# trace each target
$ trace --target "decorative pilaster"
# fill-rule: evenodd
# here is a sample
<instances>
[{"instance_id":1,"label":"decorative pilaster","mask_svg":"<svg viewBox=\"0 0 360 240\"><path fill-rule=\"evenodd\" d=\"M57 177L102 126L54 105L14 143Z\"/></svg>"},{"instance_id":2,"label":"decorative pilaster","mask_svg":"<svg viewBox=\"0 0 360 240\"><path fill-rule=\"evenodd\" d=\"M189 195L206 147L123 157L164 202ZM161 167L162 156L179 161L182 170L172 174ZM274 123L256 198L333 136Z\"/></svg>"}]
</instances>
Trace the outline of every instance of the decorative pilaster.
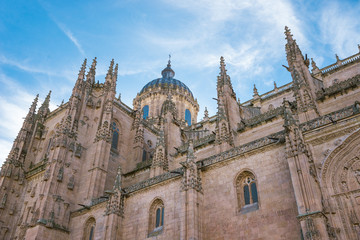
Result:
<instances>
[{"instance_id":1,"label":"decorative pilaster","mask_svg":"<svg viewBox=\"0 0 360 240\"><path fill-rule=\"evenodd\" d=\"M311 152L307 144L304 139L301 129L299 127L299 122L296 115L294 115L290 103L284 99L283 105L284 109L284 126L286 133L286 155L289 167L297 205L299 214L298 218L301 225L303 234L306 236L306 239L328 239L325 214L322 212L321 195L317 173Z\"/></svg>"},{"instance_id":2,"label":"decorative pilaster","mask_svg":"<svg viewBox=\"0 0 360 240\"><path fill-rule=\"evenodd\" d=\"M168 165L167 152L164 134L164 128L163 123L162 123L158 138L157 137L157 142L154 155L152 164L150 170L150 177L154 177L163 173L168 170Z\"/></svg>"},{"instance_id":3,"label":"decorative pilaster","mask_svg":"<svg viewBox=\"0 0 360 240\"><path fill-rule=\"evenodd\" d=\"M195 161L197 159L194 155L193 142L194 141L190 140L188 150L186 162L182 162L181 165L183 166L184 172L181 183L181 204L183 215L181 218L181 229L180 238L185 240L190 239L198 240L202 239L202 211L203 199L200 171L197 166Z\"/></svg>"},{"instance_id":4,"label":"decorative pilaster","mask_svg":"<svg viewBox=\"0 0 360 240\"><path fill-rule=\"evenodd\" d=\"M107 204L105 213L106 217L105 218L106 226L104 234L104 239L121 239L122 225L122 219L124 216L124 193L121 187L121 179L122 175L121 172L121 168L119 165L117 173L112 191L107 192L110 196Z\"/></svg>"}]
</instances>

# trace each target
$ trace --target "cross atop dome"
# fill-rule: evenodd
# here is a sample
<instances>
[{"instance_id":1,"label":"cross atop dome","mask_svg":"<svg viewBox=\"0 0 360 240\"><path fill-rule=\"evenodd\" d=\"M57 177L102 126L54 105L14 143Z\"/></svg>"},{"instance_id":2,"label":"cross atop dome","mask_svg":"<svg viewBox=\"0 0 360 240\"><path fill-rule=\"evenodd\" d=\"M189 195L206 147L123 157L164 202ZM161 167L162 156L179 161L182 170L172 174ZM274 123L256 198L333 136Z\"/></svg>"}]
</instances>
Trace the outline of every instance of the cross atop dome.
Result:
<instances>
[{"instance_id":1,"label":"cross atop dome","mask_svg":"<svg viewBox=\"0 0 360 240\"><path fill-rule=\"evenodd\" d=\"M169 58L167 66L165 69L163 69L161 73L163 78L173 78L175 74L176 73L172 70L171 65L171 56L169 53Z\"/></svg>"}]
</instances>

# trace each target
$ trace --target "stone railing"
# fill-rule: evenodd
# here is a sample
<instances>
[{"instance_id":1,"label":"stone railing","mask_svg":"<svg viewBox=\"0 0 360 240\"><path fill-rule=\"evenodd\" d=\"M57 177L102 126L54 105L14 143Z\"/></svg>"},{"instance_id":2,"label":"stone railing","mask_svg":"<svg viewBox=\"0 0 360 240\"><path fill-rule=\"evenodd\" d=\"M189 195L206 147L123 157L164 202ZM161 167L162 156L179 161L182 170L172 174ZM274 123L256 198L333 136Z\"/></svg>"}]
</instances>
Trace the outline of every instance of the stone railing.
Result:
<instances>
[{"instance_id":1,"label":"stone railing","mask_svg":"<svg viewBox=\"0 0 360 240\"><path fill-rule=\"evenodd\" d=\"M285 136L285 130L274 134L272 134L254 141L231 149L222 153L214 155L210 157L204 159L197 162L198 168L206 167L215 163L227 160L230 158L246 153L265 146L275 143L284 142ZM128 187L124 189L125 193L131 193L154 185L170 179L176 178L182 176L183 172L183 168L178 168L171 171L135 184Z\"/></svg>"},{"instance_id":2,"label":"stone railing","mask_svg":"<svg viewBox=\"0 0 360 240\"><path fill-rule=\"evenodd\" d=\"M337 93L339 93L343 91L351 88L355 88L360 86L360 75L357 75L353 77L341 82L334 84L333 85L329 87L316 92L316 96L318 100L322 100L326 98L324 97L327 96L333 95Z\"/></svg>"},{"instance_id":3,"label":"stone railing","mask_svg":"<svg viewBox=\"0 0 360 240\"><path fill-rule=\"evenodd\" d=\"M197 148L212 142L215 141L215 134L212 133L208 135L193 141L193 144L194 148ZM186 143L177 148L178 153L183 153L187 152L188 146L189 148L189 143Z\"/></svg>"},{"instance_id":4,"label":"stone railing","mask_svg":"<svg viewBox=\"0 0 360 240\"><path fill-rule=\"evenodd\" d=\"M320 70L322 74L324 74L332 71L340 67L345 65L356 61L360 59L360 52L356 54L342 60L339 59L337 62L333 64L328 66L321 69Z\"/></svg>"},{"instance_id":5,"label":"stone railing","mask_svg":"<svg viewBox=\"0 0 360 240\"><path fill-rule=\"evenodd\" d=\"M282 115L284 110L285 109L281 106L279 107L274 109L266 112L262 114L256 116L250 119L246 119L242 121L242 122L238 124L238 131L241 131L245 129L245 127L253 127L264 122L272 120L272 119Z\"/></svg>"},{"instance_id":6,"label":"stone railing","mask_svg":"<svg viewBox=\"0 0 360 240\"><path fill-rule=\"evenodd\" d=\"M331 113L320 117L301 124L300 123L300 128L303 132L318 128L319 127L332 123L334 124L338 121L351 116L359 113L360 111L360 105L357 101L355 104L350 106Z\"/></svg>"},{"instance_id":7,"label":"stone railing","mask_svg":"<svg viewBox=\"0 0 360 240\"><path fill-rule=\"evenodd\" d=\"M25 174L26 178L28 178L35 175L40 172L44 171L46 167L46 163L48 162L48 159L46 158L44 159L40 162L31 167Z\"/></svg>"},{"instance_id":8,"label":"stone railing","mask_svg":"<svg viewBox=\"0 0 360 240\"><path fill-rule=\"evenodd\" d=\"M212 156L204 159L198 162L197 163L199 167L204 167L223 161L233 157L238 156L243 154L254 150L274 143L279 143L279 142L283 143L285 140L285 131L282 131L275 133L240 146L236 147L224 152Z\"/></svg>"},{"instance_id":9,"label":"stone railing","mask_svg":"<svg viewBox=\"0 0 360 240\"><path fill-rule=\"evenodd\" d=\"M130 186L123 189L126 194L134 192L142 189L159 183L167 180L181 176L183 171L182 168L177 168L179 169L172 170L171 172L167 172L163 174L146 180L135 184Z\"/></svg>"}]
</instances>

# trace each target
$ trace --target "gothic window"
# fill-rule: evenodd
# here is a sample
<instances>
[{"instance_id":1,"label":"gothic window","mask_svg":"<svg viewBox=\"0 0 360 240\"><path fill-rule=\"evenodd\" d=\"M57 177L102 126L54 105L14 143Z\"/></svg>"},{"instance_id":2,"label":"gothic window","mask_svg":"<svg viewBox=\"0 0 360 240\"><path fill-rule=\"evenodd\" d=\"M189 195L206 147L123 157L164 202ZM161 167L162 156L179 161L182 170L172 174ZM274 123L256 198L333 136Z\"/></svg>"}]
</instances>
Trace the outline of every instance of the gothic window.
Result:
<instances>
[{"instance_id":1,"label":"gothic window","mask_svg":"<svg viewBox=\"0 0 360 240\"><path fill-rule=\"evenodd\" d=\"M147 153L145 149L143 151L142 160L143 162L146 161L147 157L147 155L146 157Z\"/></svg>"},{"instance_id":2,"label":"gothic window","mask_svg":"<svg viewBox=\"0 0 360 240\"><path fill-rule=\"evenodd\" d=\"M238 205L238 210L239 210L244 213L258 209L258 199L257 182L255 177L254 174L249 171L243 171L236 179L236 189Z\"/></svg>"},{"instance_id":3,"label":"gothic window","mask_svg":"<svg viewBox=\"0 0 360 240\"><path fill-rule=\"evenodd\" d=\"M191 114L189 109L186 109L185 112L185 123L186 121L189 127L191 124Z\"/></svg>"},{"instance_id":4,"label":"gothic window","mask_svg":"<svg viewBox=\"0 0 360 240\"><path fill-rule=\"evenodd\" d=\"M95 230L96 222L94 218L92 217L90 218L86 221L85 226L83 240L93 240L95 239L94 234L95 236Z\"/></svg>"},{"instance_id":5,"label":"gothic window","mask_svg":"<svg viewBox=\"0 0 360 240\"><path fill-rule=\"evenodd\" d=\"M164 221L164 205L162 200L160 199L156 199L152 204L150 208L149 217L149 237L158 235L158 234L162 233L163 229Z\"/></svg>"},{"instance_id":6,"label":"gothic window","mask_svg":"<svg viewBox=\"0 0 360 240\"><path fill-rule=\"evenodd\" d=\"M115 121L114 123L113 121L112 126L113 133L112 140L112 146L111 144L112 149L113 149L117 150L118 146L119 136L119 129Z\"/></svg>"},{"instance_id":7,"label":"gothic window","mask_svg":"<svg viewBox=\"0 0 360 240\"><path fill-rule=\"evenodd\" d=\"M147 119L149 114L149 107L150 106L146 105L142 108L143 118L143 119Z\"/></svg>"}]
</instances>

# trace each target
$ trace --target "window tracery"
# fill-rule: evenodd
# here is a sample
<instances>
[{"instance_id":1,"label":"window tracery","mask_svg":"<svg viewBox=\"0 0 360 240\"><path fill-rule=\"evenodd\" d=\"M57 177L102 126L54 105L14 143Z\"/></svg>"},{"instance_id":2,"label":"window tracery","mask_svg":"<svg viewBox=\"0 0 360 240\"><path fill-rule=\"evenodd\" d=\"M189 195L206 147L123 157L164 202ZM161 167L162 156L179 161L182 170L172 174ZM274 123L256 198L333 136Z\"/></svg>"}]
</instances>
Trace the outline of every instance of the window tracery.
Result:
<instances>
[{"instance_id":1,"label":"window tracery","mask_svg":"<svg viewBox=\"0 0 360 240\"><path fill-rule=\"evenodd\" d=\"M248 209L254 210L258 209L258 205L259 199L258 200L257 182L254 174L249 171L243 171L236 179L236 190L238 206L238 210L242 211Z\"/></svg>"}]
</instances>

